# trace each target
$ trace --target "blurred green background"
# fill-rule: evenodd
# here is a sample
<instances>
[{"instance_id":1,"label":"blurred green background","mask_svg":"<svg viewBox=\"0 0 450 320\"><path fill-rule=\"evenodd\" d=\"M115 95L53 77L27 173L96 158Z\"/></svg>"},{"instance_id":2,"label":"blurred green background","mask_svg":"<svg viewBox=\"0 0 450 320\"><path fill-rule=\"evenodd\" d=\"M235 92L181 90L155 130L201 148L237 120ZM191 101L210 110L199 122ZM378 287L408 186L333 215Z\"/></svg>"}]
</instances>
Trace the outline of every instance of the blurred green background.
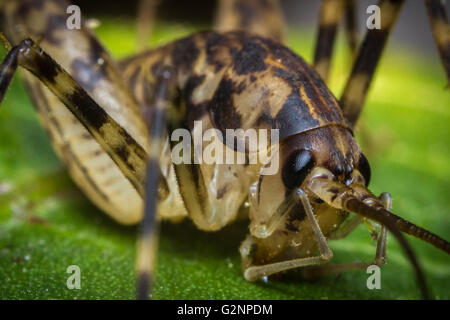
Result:
<instances>
[{"instance_id":1,"label":"blurred green background","mask_svg":"<svg viewBox=\"0 0 450 320\"><path fill-rule=\"evenodd\" d=\"M0 110L0 299L134 299L135 228L118 225L90 203L71 181L53 150L19 78L15 78ZM439 61L391 42L381 63L357 132L357 137L372 166L371 189L376 193L387 191L393 195L393 212L450 240L450 152L449 148L450 92L445 89L446 79ZM388 244L388 263L382 269L382 290L367 290L366 283L368 275L365 271L345 273L337 277L331 276L312 282L302 281L294 271L289 276L264 283L247 283L242 276L238 248L246 233L248 222L234 224L216 233L207 233L197 230L189 220L179 224L163 223L162 227L154 296L158 299L416 299L420 297L411 268L398 244L390 237ZM408 238L425 270L434 299L450 299L450 257L424 242ZM96 32L115 58L121 58L136 52L135 22L131 19L104 17ZM367 227L361 226L347 238L330 243L334 253L333 262L371 261L376 250ZM152 38L152 46L162 44L207 26L170 23L157 23ZM330 86L338 97L350 68L349 56L343 39L339 38ZM311 62L315 31L313 27L300 30L288 29L288 46ZM81 268L81 290L68 290L66 267L74 264ZM0 57L4 57L6 50L0 49Z\"/></svg>"}]
</instances>

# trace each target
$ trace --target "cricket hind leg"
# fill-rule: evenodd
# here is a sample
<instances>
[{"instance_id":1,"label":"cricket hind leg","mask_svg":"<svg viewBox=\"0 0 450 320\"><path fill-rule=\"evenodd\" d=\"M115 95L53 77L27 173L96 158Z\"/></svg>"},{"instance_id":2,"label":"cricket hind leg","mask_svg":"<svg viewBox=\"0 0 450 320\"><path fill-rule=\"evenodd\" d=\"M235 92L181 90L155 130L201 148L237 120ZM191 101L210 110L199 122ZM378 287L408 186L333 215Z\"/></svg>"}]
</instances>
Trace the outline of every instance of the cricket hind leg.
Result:
<instances>
[{"instance_id":1,"label":"cricket hind leg","mask_svg":"<svg viewBox=\"0 0 450 320\"><path fill-rule=\"evenodd\" d=\"M150 142L149 156L136 141L111 118L104 111L76 82L72 77L38 46L30 39L26 39L10 50L0 67L0 95L2 99L18 66L23 67L32 73L53 92L90 132L109 155L141 195L147 199L138 244L138 267L139 275L138 298L147 298L149 286L146 282L150 281L156 245L157 231L155 222L156 212L156 199L163 198L167 195L167 186L161 177L157 160L159 155L162 137L164 133L166 108L172 72L165 68L158 72L157 77L158 86L152 104L152 115L151 120L145 119L149 127Z\"/></svg>"},{"instance_id":2,"label":"cricket hind leg","mask_svg":"<svg viewBox=\"0 0 450 320\"><path fill-rule=\"evenodd\" d=\"M18 66L25 68L37 77L64 104L89 132L116 164L137 191L143 196L146 161L146 152L121 126L108 115L74 79L41 48L30 39L26 39L10 50L2 63L0 71L0 97L3 98L9 85L13 75Z\"/></svg>"},{"instance_id":3,"label":"cricket hind leg","mask_svg":"<svg viewBox=\"0 0 450 320\"><path fill-rule=\"evenodd\" d=\"M376 253L373 262L355 262L339 264L325 265L307 267L301 270L301 274L303 278L309 279L350 271L364 270L371 265L376 265L380 267L386 263L386 253L387 233L387 229L382 225L380 231L378 235ZM382 193L380 197L386 210L390 210L392 201L390 194L386 193Z\"/></svg>"},{"instance_id":4,"label":"cricket hind leg","mask_svg":"<svg viewBox=\"0 0 450 320\"><path fill-rule=\"evenodd\" d=\"M312 207L307 196L302 189L297 189L295 195L299 201L301 201L312 228L316 240L318 244L320 255L318 256L295 259L267 264L268 265L252 266L248 267L244 272L245 279L249 281L253 281L266 276L291 269L325 263L331 259L333 255L332 251L328 245L327 240L324 236L314 215Z\"/></svg>"},{"instance_id":5,"label":"cricket hind leg","mask_svg":"<svg viewBox=\"0 0 450 320\"><path fill-rule=\"evenodd\" d=\"M441 60L447 76L448 85L450 85L450 27L445 9L445 5L444 1L436 0L426 0L425 3L432 30L433 35L438 49L440 54Z\"/></svg>"},{"instance_id":6,"label":"cricket hind leg","mask_svg":"<svg viewBox=\"0 0 450 320\"><path fill-rule=\"evenodd\" d=\"M344 114L352 126L354 126L362 110L374 73L393 27L404 2L404 0L380 0L379 4L381 20L381 28L368 30L360 47L350 75L345 85L344 90L340 99L340 104ZM445 6L438 0L426 0L426 5L435 41L439 50L442 62L448 79L450 79L450 28L445 10Z\"/></svg>"}]
</instances>

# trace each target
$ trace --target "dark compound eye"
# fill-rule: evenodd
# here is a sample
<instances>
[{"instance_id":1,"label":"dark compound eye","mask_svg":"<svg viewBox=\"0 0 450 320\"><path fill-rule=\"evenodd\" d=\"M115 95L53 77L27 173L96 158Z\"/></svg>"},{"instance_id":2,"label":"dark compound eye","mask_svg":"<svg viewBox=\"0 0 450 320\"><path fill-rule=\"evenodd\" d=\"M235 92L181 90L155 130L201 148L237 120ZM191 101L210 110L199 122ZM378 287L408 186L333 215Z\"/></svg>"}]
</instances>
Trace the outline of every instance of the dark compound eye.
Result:
<instances>
[{"instance_id":1,"label":"dark compound eye","mask_svg":"<svg viewBox=\"0 0 450 320\"><path fill-rule=\"evenodd\" d=\"M282 179L284 184L288 189L292 189L300 186L303 181L314 166L314 160L310 152L306 150L301 150L303 151L292 153L294 154L290 155L284 164L282 174Z\"/></svg>"},{"instance_id":2,"label":"dark compound eye","mask_svg":"<svg viewBox=\"0 0 450 320\"><path fill-rule=\"evenodd\" d=\"M359 171L363 176L365 180L366 186L368 186L370 181L371 175L371 171L369 163L366 157L361 153L360 158L358 164L358 169Z\"/></svg>"}]
</instances>

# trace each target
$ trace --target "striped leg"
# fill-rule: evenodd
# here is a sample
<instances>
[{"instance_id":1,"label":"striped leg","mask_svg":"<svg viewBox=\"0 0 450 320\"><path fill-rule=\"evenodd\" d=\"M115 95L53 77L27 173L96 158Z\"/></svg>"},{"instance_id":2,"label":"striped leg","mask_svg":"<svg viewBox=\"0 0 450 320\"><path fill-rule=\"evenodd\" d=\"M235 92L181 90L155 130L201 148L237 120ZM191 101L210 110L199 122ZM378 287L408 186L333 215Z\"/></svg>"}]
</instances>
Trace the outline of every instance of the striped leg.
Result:
<instances>
[{"instance_id":1,"label":"striped leg","mask_svg":"<svg viewBox=\"0 0 450 320\"><path fill-rule=\"evenodd\" d=\"M166 118L167 112L170 102L170 92L173 85L173 73L169 67L161 67L156 74L156 88L154 97L154 101L150 101L148 108L151 112L145 112L145 119L149 130L150 140L150 151L147 164L145 208L142 222L140 228L137 250L137 299L147 299L151 290L151 286L153 271L155 264L158 241L158 224L156 212L157 208L157 199L160 174L159 159L165 139L166 131Z\"/></svg>"},{"instance_id":2,"label":"striped leg","mask_svg":"<svg viewBox=\"0 0 450 320\"><path fill-rule=\"evenodd\" d=\"M326 81L327 79L330 66L330 61L335 41L338 25L341 20L343 12L344 4L343 0L323 0L321 4L319 20L319 26L317 40L314 55L314 59L313 64L316 70L322 78Z\"/></svg>"},{"instance_id":3,"label":"striped leg","mask_svg":"<svg viewBox=\"0 0 450 320\"><path fill-rule=\"evenodd\" d=\"M26 39L10 50L0 67L0 104L18 66L25 68L33 74L53 92L87 129L116 164L142 197L147 199L138 245L138 265L139 277L138 298L147 298L149 287L148 283L151 277L152 263L156 245L156 226L155 222L156 199L167 195L168 189L164 179L160 179L159 165L157 160L165 127L165 109L167 104L171 72L164 67L157 75L158 86L155 96L155 100L151 106L153 110L151 120L147 119L151 143L149 157L142 147L93 100L79 84L46 53L30 39Z\"/></svg>"},{"instance_id":4,"label":"striped leg","mask_svg":"<svg viewBox=\"0 0 450 320\"><path fill-rule=\"evenodd\" d=\"M20 49L17 47L11 49L0 66L0 106L13 77L18 65L18 58L17 58ZM3 35L0 34L3 40Z\"/></svg>"},{"instance_id":5,"label":"striped leg","mask_svg":"<svg viewBox=\"0 0 450 320\"><path fill-rule=\"evenodd\" d=\"M445 70L447 77L448 85L450 85L450 28L445 8L445 1L435 0L426 0L425 2L431 26L434 38L440 54L441 60Z\"/></svg>"},{"instance_id":6,"label":"striped leg","mask_svg":"<svg viewBox=\"0 0 450 320\"><path fill-rule=\"evenodd\" d=\"M137 43L138 51L143 51L149 48L148 42L152 32L154 21L156 15L157 7L159 3L159 0L140 0L138 8L138 16Z\"/></svg>"},{"instance_id":7,"label":"striped leg","mask_svg":"<svg viewBox=\"0 0 450 320\"><path fill-rule=\"evenodd\" d=\"M345 25L346 35L351 54L353 61L356 57L357 51L358 33L357 26L356 5L355 0L345 0Z\"/></svg>"},{"instance_id":8,"label":"striped leg","mask_svg":"<svg viewBox=\"0 0 450 320\"><path fill-rule=\"evenodd\" d=\"M393 26L405 0L380 0L379 4L381 19L381 29L369 29L359 50L356 60L340 100L341 107L346 117L353 126L356 123L363 106L371 82L376 68Z\"/></svg>"},{"instance_id":9,"label":"striped leg","mask_svg":"<svg viewBox=\"0 0 450 320\"><path fill-rule=\"evenodd\" d=\"M42 49L30 39L26 39L10 50L0 67L0 104L4 96L14 73L18 66L25 68L33 74L57 96L91 134L108 154L125 176L142 196L144 195L144 182L147 156L145 150L116 122L99 106L77 82Z\"/></svg>"}]
</instances>

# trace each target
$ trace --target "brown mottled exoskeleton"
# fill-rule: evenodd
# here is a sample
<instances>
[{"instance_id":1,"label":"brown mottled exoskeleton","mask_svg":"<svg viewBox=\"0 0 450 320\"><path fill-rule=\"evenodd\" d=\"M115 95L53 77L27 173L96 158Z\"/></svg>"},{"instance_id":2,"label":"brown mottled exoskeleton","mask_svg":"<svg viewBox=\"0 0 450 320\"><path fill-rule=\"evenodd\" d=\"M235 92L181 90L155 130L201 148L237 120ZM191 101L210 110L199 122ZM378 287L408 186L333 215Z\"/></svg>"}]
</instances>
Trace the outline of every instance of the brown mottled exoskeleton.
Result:
<instances>
[{"instance_id":1,"label":"brown mottled exoskeleton","mask_svg":"<svg viewBox=\"0 0 450 320\"><path fill-rule=\"evenodd\" d=\"M337 24L345 12L350 42L355 49L353 2L348 0L327 0L322 3L319 34L314 62L317 72L301 58L282 44L282 22L277 1L221 1L216 28L221 31L200 32L116 64L89 29L84 26L79 30L67 30L66 25L66 2L62 0L2 0L0 4L0 21L5 43L12 45L0 68L0 103L17 67L22 67L21 74L54 147L77 184L96 205L120 223L129 224L142 223L138 246L138 297L147 298L157 240L157 217L175 220L189 217L199 229L210 231L218 230L235 220L240 212L250 216L250 233L240 247L245 278L251 281L290 269L302 267L302 275L309 277L364 268L370 264L382 265L385 261L386 229L397 237L415 268L422 291L426 297L425 280L415 258L401 232L413 235L450 254L450 245L447 241L390 213L390 195L374 196L367 188L370 178L370 167L353 136L353 127L359 115L377 63L403 1L399 0L382 0L379 4L383 18L381 30L369 30L356 56L355 64L339 103L325 84ZM171 157L172 139L168 139L177 127L193 131L193 122L201 120L203 132L214 127L225 136L226 129L278 129L280 141L271 156L279 158L280 168L275 175L263 175L265 167L259 164L182 163L174 165ZM326 265L333 256L326 240L347 236L365 218L381 223L374 262ZM436 0L426 2L437 45L446 70L449 75L449 28L442 3ZM226 148L237 154L243 151L248 159L256 155L247 149L239 150L227 143ZM345 223L349 211L357 214Z\"/></svg>"}]
</instances>

